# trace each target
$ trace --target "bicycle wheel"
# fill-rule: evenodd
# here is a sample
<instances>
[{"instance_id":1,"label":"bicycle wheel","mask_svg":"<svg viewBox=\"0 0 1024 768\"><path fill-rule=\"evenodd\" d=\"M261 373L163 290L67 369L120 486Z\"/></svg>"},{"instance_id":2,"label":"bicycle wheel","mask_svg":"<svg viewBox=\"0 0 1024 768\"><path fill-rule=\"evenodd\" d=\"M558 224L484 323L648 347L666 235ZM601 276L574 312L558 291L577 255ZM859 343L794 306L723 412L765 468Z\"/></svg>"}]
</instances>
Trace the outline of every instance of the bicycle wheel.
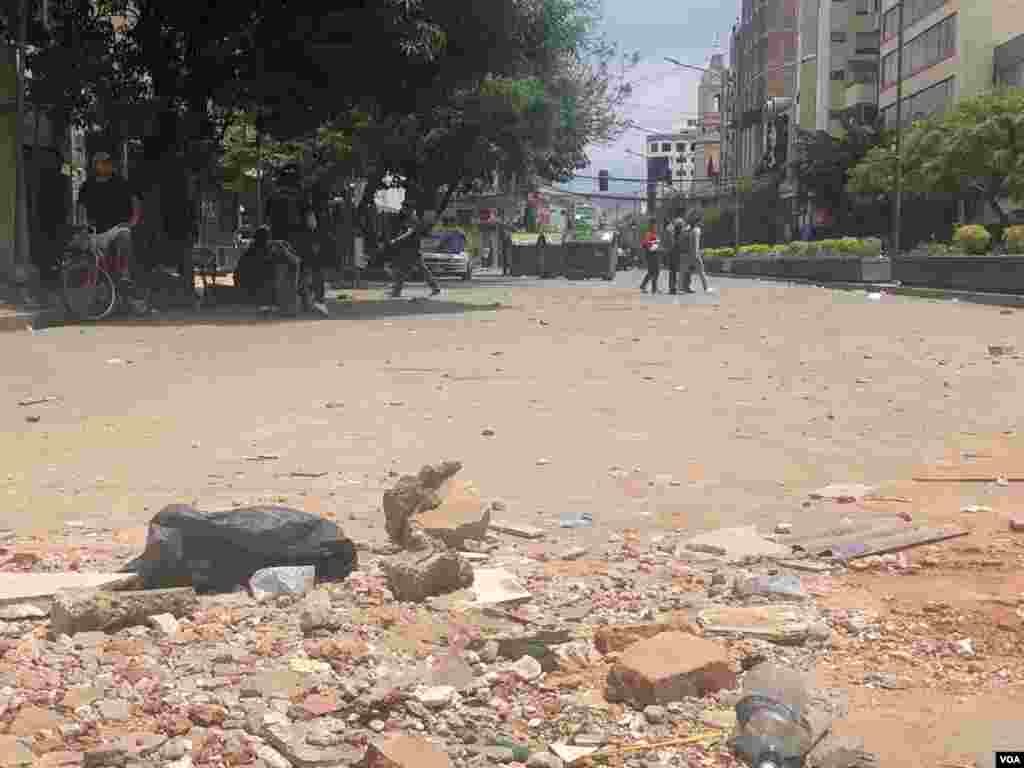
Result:
<instances>
[{"instance_id":1,"label":"bicycle wheel","mask_svg":"<svg viewBox=\"0 0 1024 768\"><path fill-rule=\"evenodd\" d=\"M90 320L98 320L107 317L113 310L116 304L117 292L113 279L105 270L88 260L77 260L65 266L62 272L62 286L65 305L70 315L77 319Z\"/></svg>"}]
</instances>

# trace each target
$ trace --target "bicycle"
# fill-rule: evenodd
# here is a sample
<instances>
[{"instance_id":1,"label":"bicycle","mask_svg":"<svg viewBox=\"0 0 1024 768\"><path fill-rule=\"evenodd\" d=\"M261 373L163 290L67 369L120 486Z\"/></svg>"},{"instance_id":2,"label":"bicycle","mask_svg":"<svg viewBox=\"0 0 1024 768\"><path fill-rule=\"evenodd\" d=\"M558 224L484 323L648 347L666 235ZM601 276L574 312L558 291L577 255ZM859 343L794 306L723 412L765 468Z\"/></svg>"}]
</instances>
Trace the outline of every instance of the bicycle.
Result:
<instances>
[{"instance_id":1,"label":"bicycle","mask_svg":"<svg viewBox=\"0 0 1024 768\"><path fill-rule=\"evenodd\" d=\"M60 266L63 301L68 312L74 319L96 321L108 317L119 307L140 315L148 314L150 310L149 298L129 276L127 266L119 254L107 255L100 246L98 238L92 228L77 228L64 249Z\"/></svg>"}]
</instances>

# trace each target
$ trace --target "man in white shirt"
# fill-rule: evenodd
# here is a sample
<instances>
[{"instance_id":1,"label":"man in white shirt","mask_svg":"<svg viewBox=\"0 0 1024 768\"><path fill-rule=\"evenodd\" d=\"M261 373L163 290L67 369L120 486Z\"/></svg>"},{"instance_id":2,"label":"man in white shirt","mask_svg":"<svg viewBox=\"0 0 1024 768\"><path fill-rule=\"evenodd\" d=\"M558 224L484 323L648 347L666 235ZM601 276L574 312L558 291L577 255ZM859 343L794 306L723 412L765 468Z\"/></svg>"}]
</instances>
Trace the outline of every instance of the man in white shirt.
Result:
<instances>
[{"instance_id":1,"label":"man in white shirt","mask_svg":"<svg viewBox=\"0 0 1024 768\"><path fill-rule=\"evenodd\" d=\"M709 287L701 252L701 221L702 217L700 211L694 209L687 218L690 227L689 231L690 241L690 258L688 264L684 284L684 291L688 293L694 292L692 286L692 279L694 271L698 272L704 291L708 293Z\"/></svg>"}]
</instances>

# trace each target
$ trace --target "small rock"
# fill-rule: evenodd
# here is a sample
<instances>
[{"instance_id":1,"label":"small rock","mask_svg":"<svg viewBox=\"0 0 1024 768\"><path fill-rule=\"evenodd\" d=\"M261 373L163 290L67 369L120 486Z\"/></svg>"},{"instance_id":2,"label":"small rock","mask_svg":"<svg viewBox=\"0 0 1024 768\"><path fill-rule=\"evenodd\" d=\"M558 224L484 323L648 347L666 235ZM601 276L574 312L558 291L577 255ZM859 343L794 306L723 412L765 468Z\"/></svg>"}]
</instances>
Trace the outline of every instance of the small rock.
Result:
<instances>
[{"instance_id":1,"label":"small rock","mask_svg":"<svg viewBox=\"0 0 1024 768\"><path fill-rule=\"evenodd\" d=\"M416 695L416 700L425 706L434 709L442 709L450 704L456 693L455 687L446 685L440 685L422 689Z\"/></svg>"},{"instance_id":2,"label":"small rock","mask_svg":"<svg viewBox=\"0 0 1024 768\"><path fill-rule=\"evenodd\" d=\"M1024 532L1024 516L1013 516L1009 521L1009 529L1014 532Z\"/></svg>"},{"instance_id":3,"label":"small rock","mask_svg":"<svg viewBox=\"0 0 1024 768\"><path fill-rule=\"evenodd\" d=\"M49 615L49 611L32 604L25 603L6 606L0 609L0 620L7 621L15 621L44 619Z\"/></svg>"},{"instance_id":4,"label":"small rock","mask_svg":"<svg viewBox=\"0 0 1024 768\"><path fill-rule=\"evenodd\" d=\"M625 651L607 676L607 697L611 700L630 701L641 706L664 704L690 697L700 697L725 689L734 689L737 684L736 674L732 671L724 646L714 641L679 632L666 632L635 644Z\"/></svg>"},{"instance_id":5,"label":"small rock","mask_svg":"<svg viewBox=\"0 0 1024 768\"><path fill-rule=\"evenodd\" d=\"M389 588L396 599L401 602L421 602L429 597L442 595L470 587L474 583L472 566L456 552L447 551L435 553L426 558L409 553L395 560L383 564Z\"/></svg>"},{"instance_id":6,"label":"small rock","mask_svg":"<svg viewBox=\"0 0 1024 768\"><path fill-rule=\"evenodd\" d=\"M961 512L970 514L985 513L991 513L992 511L991 507L980 505L969 505L961 508Z\"/></svg>"},{"instance_id":7,"label":"small rock","mask_svg":"<svg viewBox=\"0 0 1024 768\"><path fill-rule=\"evenodd\" d=\"M160 750L160 755L164 760L171 761L178 760L182 758L192 750L192 744L191 740L181 737L170 739Z\"/></svg>"},{"instance_id":8,"label":"small rock","mask_svg":"<svg viewBox=\"0 0 1024 768\"><path fill-rule=\"evenodd\" d=\"M396 735L389 738L372 742L367 751L362 764L363 768L451 768L451 761L446 751L438 745L425 739L403 735Z\"/></svg>"},{"instance_id":9,"label":"small rock","mask_svg":"<svg viewBox=\"0 0 1024 768\"><path fill-rule=\"evenodd\" d=\"M340 617L335 615L332 606L330 596L325 590L317 590L306 597L300 610L299 619L300 628L303 633L308 634L318 629L338 629L344 624Z\"/></svg>"},{"instance_id":10,"label":"small rock","mask_svg":"<svg viewBox=\"0 0 1024 768\"><path fill-rule=\"evenodd\" d=\"M491 640L485 643L479 652L479 654L481 661L487 664L492 664L498 660L500 647L499 642Z\"/></svg>"},{"instance_id":11,"label":"small rock","mask_svg":"<svg viewBox=\"0 0 1024 768\"><path fill-rule=\"evenodd\" d=\"M524 681L530 682L540 677L543 672L540 662L531 656L524 656L510 666L510 670L518 677Z\"/></svg>"},{"instance_id":12,"label":"small rock","mask_svg":"<svg viewBox=\"0 0 1024 768\"><path fill-rule=\"evenodd\" d=\"M268 598L284 595L300 596L308 593L314 588L316 576L316 570L314 566L291 566L266 568L255 572L250 579L250 588L254 596L259 602Z\"/></svg>"},{"instance_id":13,"label":"small rock","mask_svg":"<svg viewBox=\"0 0 1024 768\"><path fill-rule=\"evenodd\" d=\"M482 436L488 437L492 437L496 434L495 430L490 428L486 428L481 431Z\"/></svg>"},{"instance_id":14,"label":"small rock","mask_svg":"<svg viewBox=\"0 0 1024 768\"><path fill-rule=\"evenodd\" d=\"M292 768L291 762L275 749L267 745L260 745L255 750L257 758L265 763L268 768Z\"/></svg>"},{"instance_id":15,"label":"small rock","mask_svg":"<svg viewBox=\"0 0 1024 768\"><path fill-rule=\"evenodd\" d=\"M546 466L550 464L551 463L549 459L543 458L539 458L536 462L537 466Z\"/></svg>"},{"instance_id":16,"label":"small rock","mask_svg":"<svg viewBox=\"0 0 1024 768\"><path fill-rule=\"evenodd\" d=\"M111 722L119 722L127 720L132 716L132 708L129 702L122 700L104 700L99 702L95 705L103 720Z\"/></svg>"},{"instance_id":17,"label":"small rock","mask_svg":"<svg viewBox=\"0 0 1024 768\"><path fill-rule=\"evenodd\" d=\"M7 768L30 768L37 763L35 757L27 743L14 736L6 735L0 737L0 764Z\"/></svg>"},{"instance_id":18,"label":"small rock","mask_svg":"<svg viewBox=\"0 0 1024 768\"><path fill-rule=\"evenodd\" d=\"M663 707L656 705L649 705L643 709L644 717L649 724L655 725L663 723L665 721L667 713Z\"/></svg>"},{"instance_id":19,"label":"small rock","mask_svg":"<svg viewBox=\"0 0 1024 768\"><path fill-rule=\"evenodd\" d=\"M780 522L775 526L774 531L777 534L783 535L787 535L792 533L792 523Z\"/></svg>"},{"instance_id":20,"label":"small rock","mask_svg":"<svg viewBox=\"0 0 1024 768\"><path fill-rule=\"evenodd\" d=\"M954 642L953 647L956 653L963 658L973 658L975 655L972 639L962 639Z\"/></svg>"},{"instance_id":21,"label":"small rock","mask_svg":"<svg viewBox=\"0 0 1024 768\"><path fill-rule=\"evenodd\" d=\"M149 624L161 637L172 637L176 636L180 629L180 623L177 618L170 614L158 614L149 618Z\"/></svg>"},{"instance_id":22,"label":"small rock","mask_svg":"<svg viewBox=\"0 0 1024 768\"><path fill-rule=\"evenodd\" d=\"M526 764L528 768L563 768L564 762L555 755L548 752L534 752L528 759Z\"/></svg>"}]
</instances>

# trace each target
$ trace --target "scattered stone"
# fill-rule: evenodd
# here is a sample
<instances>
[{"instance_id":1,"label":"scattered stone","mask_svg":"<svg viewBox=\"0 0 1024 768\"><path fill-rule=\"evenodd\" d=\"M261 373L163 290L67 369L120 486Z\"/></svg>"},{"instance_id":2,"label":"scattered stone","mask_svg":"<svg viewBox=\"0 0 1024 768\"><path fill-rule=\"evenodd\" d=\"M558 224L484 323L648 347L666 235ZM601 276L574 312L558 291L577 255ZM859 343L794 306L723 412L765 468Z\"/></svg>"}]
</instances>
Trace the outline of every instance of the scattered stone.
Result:
<instances>
[{"instance_id":1,"label":"scattered stone","mask_svg":"<svg viewBox=\"0 0 1024 768\"><path fill-rule=\"evenodd\" d=\"M577 745L570 745L563 743L554 743L548 748L566 765L571 765L595 753L600 745L593 746Z\"/></svg>"},{"instance_id":2,"label":"scattered stone","mask_svg":"<svg viewBox=\"0 0 1024 768\"><path fill-rule=\"evenodd\" d=\"M443 499L439 505L423 512L411 519L411 524L421 529L426 535L439 540L452 549L462 548L467 540L483 540L486 536L491 517L491 507L483 502L479 492L472 484L452 478L446 481L438 493Z\"/></svg>"},{"instance_id":3,"label":"scattered stone","mask_svg":"<svg viewBox=\"0 0 1024 768\"><path fill-rule=\"evenodd\" d=\"M663 704L693 696L700 697L722 690L736 688L736 676L730 667L724 647L717 642L677 632L668 632L640 642L627 649L609 673L607 683L609 700L630 701L640 706Z\"/></svg>"},{"instance_id":4,"label":"scattered stone","mask_svg":"<svg viewBox=\"0 0 1024 768\"><path fill-rule=\"evenodd\" d=\"M681 617L672 621L641 624L600 626L595 632L594 639L595 648L602 654L620 653L641 640L648 639L669 631L680 631L692 634L699 634L699 628Z\"/></svg>"},{"instance_id":5,"label":"scattered stone","mask_svg":"<svg viewBox=\"0 0 1024 768\"><path fill-rule=\"evenodd\" d=\"M446 751L433 742L424 739L402 735L397 735L386 739L375 741L371 743L361 764L362 768L451 768L451 761Z\"/></svg>"},{"instance_id":6,"label":"scattered stone","mask_svg":"<svg viewBox=\"0 0 1024 768\"><path fill-rule=\"evenodd\" d=\"M224 707L212 704L196 704L191 707L189 711L189 718L198 725L205 727L221 726L226 721L228 713Z\"/></svg>"},{"instance_id":7,"label":"scattered stone","mask_svg":"<svg viewBox=\"0 0 1024 768\"><path fill-rule=\"evenodd\" d=\"M415 696L417 701L427 707L433 709L441 709L449 705L452 701L456 693L456 687L445 685L441 685L421 689Z\"/></svg>"},{"instance_id":8,"label":"scattered stone","mask_svg":"<svg viewBox=\"0 0 1024 768\"><path fill-rule=\"evenodd\" d=\"M1009 521L1009 529L1014 532L1024 532L1024 517L1020 516L1013 516Z\"/></svg>"},{"instance_id":9,"label":"scattered stone","mask_svg":"<svg viewBox=\"0 0 1024 768\"><path fill-rule=\"evenodd\" d=\"M649 724L655 725L663 723L665 720L667 715L666 711L663 707L656 705L649 705L643 709L644 717Z\"/></svg>"},{"instance_id":10,"label":"scattered stone","mask_svg":"<svg viewBox=\"0 0 1024 768\"><path fill-rule=\"evenodd\" d=\"M756 526L749 526L716 530L699 535L691 539L685 544L685 548L691 551L705 553L725 557L734 562L754 558L778 558L791 556L791 548L767 540L757 532Z\"/></svg>"},{"instance_id":11,"label":"scattered stone","mask_svg":"<svg viewBox=\"0 0 1024 768\"><path fill-rule=\"evenodd\" d=\"M529 756L526 764L528 768L563 768L564 763L561 759L551 752L535 752Z\"/></svg>"},{"instance_id":12,"label":"scattered stone","mask_svg":"<svg viewBox=\"0 0 1024 768\"><path fill-rule=\"evenodd\" d=\"M132 707L128 701L117 699L112 700L103 700L98 702L95 706L103 720L110 722L120 722L128 720L132 715Z\"/></svg>"},{"instance_id":13,"label":"scattered stone","mask_svg":"<svg viewBox=\"0 0 1024 768\"><path fill-rule=\"evenodd\" d=\"M988 354L995 357L1006 355L1013 355L1015 352L1015 345L1004 344L1002 345L988 345Z\"/></svg>"},{"instance_id":14,"label":"scattered stone","mask_svg":"<svg viewBox=\"0 0 1024 768\"><path fill-rule=\"evenodd\" d=\"M734 590L738 596L745 598L756 596L801 601L809 600L809 596L804 590L799 576L791 574L778 574L773 576L754 576L740 579L735 583Z\"/></svg>"},{"instance_id":15,"label":"scattered stone","mask_svg":"<svg viewBox=\"0 0 1024 768\"><path fill-rule=\"evenodd\" d=\"M192 748L192 743L189 739L178 737L168 741L160 750L160 755L164 760L171 761L178 760L185 756Z\"/></svg>"},{"instance_id":16,"label":"scattered stone","mask_svg":"<svg viewBox=\"0 0 1024 768\"><path fill-rule=\"evenodd\" d=\"M81 632L98 631L110 633L130 627L147 624L149 617L161 614L170 614L176 617L186 616L198 607L197 595L191 587L167 589L138 591L75 590L62 591L55 596L51 612L51 632L55 637L64 634L71 636Z\"/></svg>"},{"instance_id":17,"label":"scattered stone","mask_svg":"<svg viewBox=\"0 0 1024 768\"><path fill-rule=\"evenodd\" d=\"M21 707L8 729L9 734L19 737L35 737L40 731L56 730L61 721L60 717L49 709L31 705Z\"/></svg>"},{"instance_id":18,"label":"scattered stone","mask_svg":"<svg viewBox=\"0 0 1024 768\"><path fill-rule=\"evenodd\" d=\"M575 547L564 551L560 554L559 558L563 560L570 561L577 560L587 555L588 551L587 547Z\"/></svg>"},{"instance_id":19,"label":"scattered stone","mask_svg":"<svg viewBox=\"0 0 1024 768\"><path fill-rule=\"evenodd\" d=\"M180 629L180 622L171 614L159 614L154 616L149 617L149 624L161 637L172 637L176 636Z\"/></svg>"},{"instance_id":20,"label":"scattered stone","mask_svg":"<svg viewBox=\"0 0 1024 768\"><path fill-rule=\"evenodd\" d=\"M289 698L311 687L308 676L288 669L263 672L255 675L242 682L240 693L242 697Z\"/></svg>"},{"instance_id":21,"label":"scattered stone","mask_svg":"<svg viewBox=\"0 0 1024 768\"><path fill-rule=\"evenodd\" d=\"M403 602L421 602L427 598L446 594L470 587L474 584L474 573L470 564L455 551L433 552L425 558L414 553L406 553L395 560L383 563L388 585L396 600Z\"/></svg>"},{"instance_id":22,"label":"scattered stone","mask_svg":"<svg viewBox=\"0 0 1024 768\"><path fill-rule=\"evenodd\" d=\"M953 644L954 651L960 656L964 658L972 658L975 656L975 652L972 640L968 638L955 641Z\"/></svg>"},{"instance_id":23,"label":"scattered stone","mask_svg":"<svg viewBox=\"0 0 1024 768\"><path fill-rule=\"evenodd\" d=\"M125 766L130 756L129 751L121 744L109 744L85 751L82 764L83 768L109 768L113 766Z\"/></svg>"},{"instance_id":24,"label":"scattered stone","mask_svg":"<svg viewBox=\"0 0 1024 768\"><path fill-rule=\"evenodd\" d=\"M250 588L255 599L259 601L283 595L301 596L306 594L314 588L316 579L316 570L313 565L263 568L253 573L249 583Z\"/></svg>"},{"instance_id":25,"label":"scattered stone","mask_svg":"<svg viewBox=\"0 0 1024 768\"><path fill-rule=\"evenodd\" d=\"M99 699L101 694L96 688L88 686L81 686L68 689L61 702L62 706L71 710L75 710L81 707L88 706L92 704Z\"/></svg>"},{"instance_id":26,"label":"scattered stone","mask_svg":"<svg viewBox=\"0 0 1024 768\"><path fill-rule=\"evenodd\" d=\"M805 614L794 606L782 605L743 607L716 606L704 609L698 615L698 621L702 626L705 635L734 635L765 640L779 644L801 644L807 640L810 630L810 622Z\"/></svg>"},{"instance_id":27,"label":"scattered stone","mask_svg":"<svg viewBox=\"0 0 1024 768\"><path fill-rule=\"evenodd\" d=\"M969 514L986 513L991 513L993 508L982 505L968 505L961 508L961 512Z\"/></svg>"},{"instance_id":28,"label":"scattered stone","mask_svg":"<svg viewBox=\"0 0 1024 768\"><path fill-rule=\"evenodd\" d=\"M534 540L544 537L544 530L533 526L523 525L501 520L491 520L490 529L497 532L522 538ZM496 507L494 511L499 511Z\"/></svg>"},{"instance_id":29,"label":"scattered stone","mask_svg":"<svg viewBox=\"0 0 1024 768\"><path fill-rule=\"evenodd\" d=\"M791 523L783 522L777 523L774 529L774 533L781 535L787 535L792 533L793 527Z\"/></svg>"},{"instance_id":30,"label":"scattered stone","mask_svg":"<svg viewBox=\"0 0 1024 768\"><path fill-rule=\"evenodd\" d=\"M44 619L49 615L49 611L29 603L23 603L2 607L0 607L0 620L7 621L39 620Z\"/></svg>"},{"instance_id":31,"label":"scattered stone","mask_svg":"<svg viewBox=\"0 0 1024 768\"><path fill-rule=\"evenodd\" d=\"M351 765L358 761L361 751L347 744L324 748L315 746L307 742L308 726L268 725L261 734L269 744L296 768L329 768L341 764Z\"/></svg>"},{"instance_id":32,"label":"scattered stone","mask_svg":"<svg viewBox=\"0 0 1024 768\"><path fill-rule=\"evenodd\" d=\"M862 484L850 483L838 483L829 485L810 494L810 498L817 500L830 500L840 502L852 502L857 501L869 495L875 491L875 487Z\"/></svg>"},{"instance_id":33,"label":"scattered stone","mask_svg":"<svg viewBox=\"0 0 1024 768\"><path fill-rule=\"evenodd\" d=\"M511 666L510 671L523 681L532 682L541 676L543 669L539 661L531 656L523 656Z\"/></svg>"},{"instance_id":34,"label":"scattered stone","mask_svg":"<svg viewBox=\"0 0 1024 768\"><path fill-rule=\"evenodd\" d=\"M482 605L494 605L521 602L532 598L532 594L524 589L515 575L507 570L499 568L476 569L472 585L475 596L475 604Z\"/></svg>"},{"instance_id":35,"label":"scattered stone","mask_svg":"<svg viewBox=\"0 0 1024 768\"><path fill-rule=\"evenodd\" d=\"M318 629L338 629L344 624L342 617L336 615L332 607L330 595L327 591L321 589L313 592L304 599L299 615L299 624L302 632L308 634Z\"/></svg>"},{"instance_id":36,"label":"scattered stone","mask_svg":"<svg viewBox=\"0 0 1024 768\"><path fill-rule=\"evenodd\" d=\"M291 762L275 749L266 745L261 745L256 748L256 756L266 764L268 768L292 768Z\"/></svg>"}]
</instances>

